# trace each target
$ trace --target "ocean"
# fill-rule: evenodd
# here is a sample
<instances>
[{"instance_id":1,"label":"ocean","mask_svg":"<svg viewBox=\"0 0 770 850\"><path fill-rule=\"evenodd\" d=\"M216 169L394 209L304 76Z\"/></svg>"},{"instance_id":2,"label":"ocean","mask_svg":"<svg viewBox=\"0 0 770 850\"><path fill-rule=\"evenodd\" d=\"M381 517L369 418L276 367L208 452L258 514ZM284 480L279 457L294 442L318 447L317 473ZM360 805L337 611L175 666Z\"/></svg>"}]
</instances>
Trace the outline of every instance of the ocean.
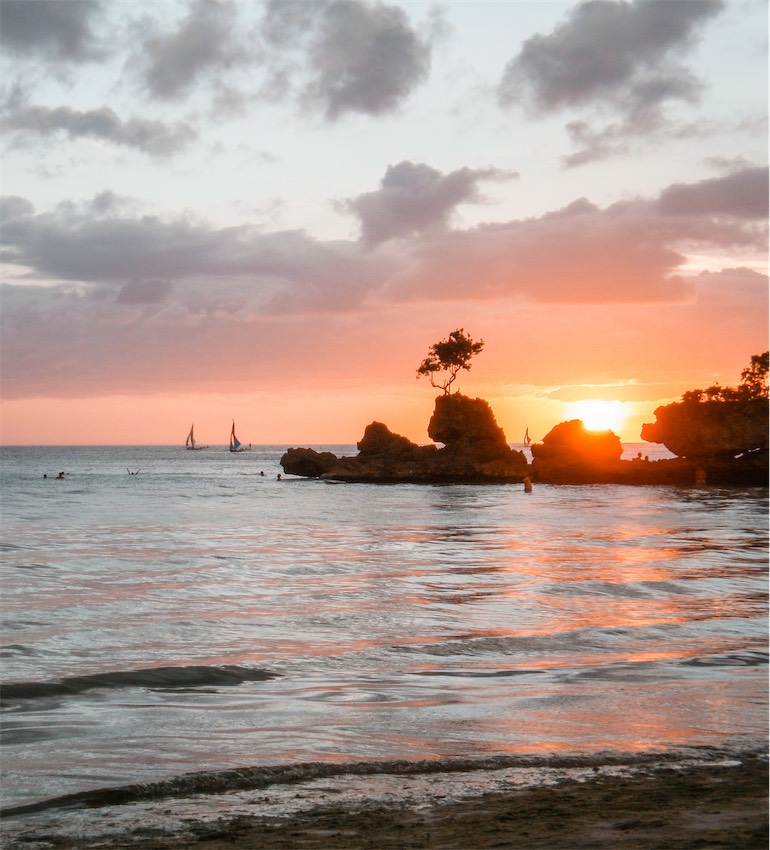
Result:
<instances>
[{"instance_id":1,"label":"ocean","mask_svg":"<svg viewBox=\"0 0 770 850\"><path fill-rule=\"evenodd\" d=\"M440 486L344 484L279 476L282 447L261 447L231 455L224 446L193 452L180 447L8 447L0 450L2 509L2 788L5 813L50 806L63 796L133 787L167 789L201 775L215 792L218 777L232 785L236 767L247 774L302 770L309 777L372 770L404 761L428 773L464 759L477 770L534 758L626 753L688 758L695 754L767 750L768 573L768 490L764 488L581 486L461 485ZM626 456L662 457L659 446L626 445ZM355 447L315 447L353 455Z\"/></svg>"}]
</instances>

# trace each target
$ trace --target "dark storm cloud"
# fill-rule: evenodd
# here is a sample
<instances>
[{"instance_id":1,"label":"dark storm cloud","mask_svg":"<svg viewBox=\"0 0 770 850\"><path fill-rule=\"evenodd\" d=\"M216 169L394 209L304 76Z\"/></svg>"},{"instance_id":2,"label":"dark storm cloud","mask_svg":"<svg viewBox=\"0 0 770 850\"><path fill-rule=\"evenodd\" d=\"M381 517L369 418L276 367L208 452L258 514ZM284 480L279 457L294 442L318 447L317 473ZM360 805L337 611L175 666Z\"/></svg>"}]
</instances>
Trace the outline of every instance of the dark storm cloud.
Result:
<instances>
[{"instance_id":1,"label":"dark storm cloud","mask_svg":"<svg viewBox=\"0 0 770 850\"><path fill-rule=\"evenodd\" d=\"M656 105L669 98L693 98L699 85L675 60L682 48L690 43L697 28L723 8L723 0L690 0L683 2L590 0L577 6L566 20L549 35L536 35L526 41L518 54L507 66L498 93L502 105L522 102L544 112L601 101L614 101L630 111Z\"/></svg>"},{"instance_id":2,"label":"dark storm cloud","mask_svg":"<svg viewBox=\"0 0 770 850\"><path fill-rule=\"evenodd\" d=\"M676 184L669 187L661 193L658 204L661 211L668 215L694 215L711 214L719 216L731 216L739 218L763 220L768 217L768 181L769 173L767 167L745 168L722 177L703 180L694 184Z\"/></svg>"},{"instance_id":3,"label":"dark storm cloud","mask_svg":"<svg viewBox=\"0 0 770 850\"><path fill-rule=\"evenodd\" d=\"M143 50L146 61L144 78L149 91L156 97L162 99L173 99L186 94L195 87L203 74L230 68L245 57L236 37L237 7L234 3L223 0L198 0L190 4L187 16L176 31L147 37Z\"/></svg>"},{"instance_id":4,"label":"dark storm cloud","mask_svg":"<svg viewBox=\"0 0 770 850\"><path fill-rule=\"evenodd\" d=\"M50 59L78 62L99 58L100 53L96 48L93 34L90 27L91 21L100 12L100 3L96 0L0 0L0 41L5 49L21 54L32 52L43 54Z\"/></svg>"},{"instance_id":5,"label":"dark storm cloud","mask_svg":"<svg viewBox=\"0 0 770 850\"><path fill-rule=\"evenodd\" d=\"M66 133L70 138L90 137L133 148L158 156L170 155L185 146L195 138L193 130L185 124L168 125L161 122L144 119L121 120L113 110L106 107L94 110L80 111L67 107L49 108L29 105L11 109L0 121L0 127L5 131L17 132L26 135L32 134L48 137L60 132Z\"/></svg>"},{"instance_id":6,"label":"dark storm cloud","mask_svg":"<svg viewBox=\"0 0 770 850\"><path fill-rule=\"evenodd\" d=\"M363 241L369 245L439 227L446 227L451 214L459 204L481 200L477 184L483 180L506 179L516 176L493 169L460 169L445 175L426 164L404 161L396 165L389 166L378 190L360 195L345 202L343 207L360 217Z\"/></svg>"}]
</instances>

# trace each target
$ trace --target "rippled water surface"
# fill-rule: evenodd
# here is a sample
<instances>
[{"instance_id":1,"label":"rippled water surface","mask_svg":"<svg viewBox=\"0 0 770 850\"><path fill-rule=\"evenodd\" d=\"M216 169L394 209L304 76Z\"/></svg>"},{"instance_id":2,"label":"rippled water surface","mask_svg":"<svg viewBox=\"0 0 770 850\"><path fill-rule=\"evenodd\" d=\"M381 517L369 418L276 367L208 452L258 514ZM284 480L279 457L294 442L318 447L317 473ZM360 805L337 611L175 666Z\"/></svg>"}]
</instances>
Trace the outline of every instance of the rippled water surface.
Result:
<instances>
[{"instance_id":1,"label":"rippled water surface","mask_svg":"<svg viewBox=\"0 0 770 850\"><path fill-rule=\"evenodd\" d=\"M77 791L242 766L537 754L759 746L767 739L767 489L536 486L437 486L341 484L277 477L282 449L258 448L235 456L220 448L193 453L176 448L2 449L2 584L3 764L5 805L16 805Z\"/></svg>"}]
</instances>

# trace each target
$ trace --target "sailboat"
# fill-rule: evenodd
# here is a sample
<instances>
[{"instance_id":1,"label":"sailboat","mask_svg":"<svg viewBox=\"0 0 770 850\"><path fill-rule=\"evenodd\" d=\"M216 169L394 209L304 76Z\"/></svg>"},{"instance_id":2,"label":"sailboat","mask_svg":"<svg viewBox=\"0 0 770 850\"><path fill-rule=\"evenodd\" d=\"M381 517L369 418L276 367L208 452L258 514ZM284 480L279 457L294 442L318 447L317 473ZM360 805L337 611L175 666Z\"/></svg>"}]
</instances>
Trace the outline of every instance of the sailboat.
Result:
<instances>
[{"instance_id":1,"label":"sailboat","mask_svg":"<svg viewBox=\"0 0 770 850\"><path fill-rule=\"evenodd\" d=\"M194 435L194 422L191 428L186 440L185 447L189 450L200 450L204 448L209 448L206 446L197 446Z\"/></svg>"},{"instance_id":2,"label":"sailboat","mask_svg":"<svg viewBox=\"0 0 770 850\"><path fill-rule=\"evenodd\" d=\"M531 445L532 441L529 435L528 428L528 426L525 430L525 433L523 442L525 447L529 447Z\"/></svg>"},{"instance_id":3,"label":"sailboat","mask_svg":"<svg viewBox=\"0 0 770 850\"><path fill-rule=\"evenodd\" d=\"M249 450L250 447L244 447L237 438L235 434L235 424L233 419L233 421L230 438L229 452L241 452Z\"/></svg>"}]
</instances>

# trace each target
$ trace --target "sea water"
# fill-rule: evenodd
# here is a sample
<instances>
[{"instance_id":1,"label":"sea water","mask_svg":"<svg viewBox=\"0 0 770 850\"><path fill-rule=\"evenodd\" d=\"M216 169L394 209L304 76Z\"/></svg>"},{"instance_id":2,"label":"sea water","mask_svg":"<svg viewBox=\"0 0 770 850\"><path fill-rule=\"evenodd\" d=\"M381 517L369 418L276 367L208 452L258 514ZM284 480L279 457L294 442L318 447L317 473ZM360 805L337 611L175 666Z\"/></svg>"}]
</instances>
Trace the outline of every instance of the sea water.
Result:
<instances>
[{"instance_id":1,"label":"sea water","mask_svg":"<svg viewBox=\"0 0 770 850\"><path fill-rule=\"evenodd\" d=\"M243 769L344 770L396 760L437 765L456 759L477 760L573 754L764 750L767 738L767 623L768 497L767 488L580 486L462 485L451 486L343 484L283 476L279 463L283 447L259 447L237 454L219 446L198 452L176 447L5 448L0 451L2 507L2 789L6 810L68 794ZM626 447L627 456L658 456L648 444ZM319 447L353 455L355 447Z\"/></svg>"}]
</instances>

